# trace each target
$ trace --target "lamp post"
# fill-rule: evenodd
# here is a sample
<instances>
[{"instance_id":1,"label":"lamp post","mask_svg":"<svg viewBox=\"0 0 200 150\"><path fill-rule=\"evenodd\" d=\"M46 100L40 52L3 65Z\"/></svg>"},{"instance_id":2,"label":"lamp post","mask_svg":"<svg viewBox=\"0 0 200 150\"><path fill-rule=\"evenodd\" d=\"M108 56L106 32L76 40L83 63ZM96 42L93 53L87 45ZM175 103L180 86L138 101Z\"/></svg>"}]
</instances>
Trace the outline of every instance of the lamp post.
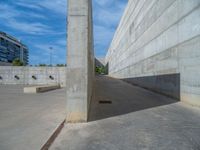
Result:
<instances>
[{"instance_id":1,"label":"lamp post","mask_svg":"<svg viewBox=\"0 0 200 150\"><path fill-rule=\"evenodd\" d=\"M49 47L50 53L50 66L52 66L52 55L53 47Z\"/></svg>"}]
</instances>

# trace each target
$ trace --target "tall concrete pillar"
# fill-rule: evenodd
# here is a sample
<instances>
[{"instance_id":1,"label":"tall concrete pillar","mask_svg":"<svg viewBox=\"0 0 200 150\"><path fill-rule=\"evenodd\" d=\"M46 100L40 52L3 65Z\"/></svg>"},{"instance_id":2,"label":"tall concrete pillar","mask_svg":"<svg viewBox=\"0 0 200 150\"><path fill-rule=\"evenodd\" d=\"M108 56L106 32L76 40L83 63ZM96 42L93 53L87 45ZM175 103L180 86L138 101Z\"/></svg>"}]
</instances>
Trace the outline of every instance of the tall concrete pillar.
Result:
<instances>
[{"instance_id":1,"label":"tall concrete pillar","mask_svg":"<svg viewBox=\"0 0 200 150\"><path fill-rule=\"evenodd\" d=\"M67 44L68 48L67 53L67 77L66 75L67 81L67 119L66 117L67 122L86 122L88 117L88 111L92 94L94 74L94 61L93 42L93 38L92 15L92 4L91 0L68 0L68 37Z\"/></svg>"}]
</instances>

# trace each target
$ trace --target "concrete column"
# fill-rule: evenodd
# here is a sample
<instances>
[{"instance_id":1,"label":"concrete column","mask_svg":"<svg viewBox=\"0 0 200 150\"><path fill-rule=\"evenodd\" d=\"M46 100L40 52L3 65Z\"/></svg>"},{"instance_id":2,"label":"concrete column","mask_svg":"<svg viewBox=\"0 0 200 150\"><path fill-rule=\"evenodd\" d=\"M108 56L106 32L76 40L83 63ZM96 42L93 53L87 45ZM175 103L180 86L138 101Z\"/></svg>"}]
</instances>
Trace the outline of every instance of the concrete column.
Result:
<instances>
[{"instance_id":1,"label":"concrete column","mask_svg":"<svg viewBox=\"0 0 200 150\"><path fill-rule=\"evenodd\" d=\"M67 119L66 117L67 122L86 122L88 117L88 112L91 96L92 98L92 92L94 73L94 63L93 40L92 17L92 4L91 0L68 0L68 39L67 43L68 47L67 54L67 74L66 78L67 84Z\"/></svg>"}]
</instances>

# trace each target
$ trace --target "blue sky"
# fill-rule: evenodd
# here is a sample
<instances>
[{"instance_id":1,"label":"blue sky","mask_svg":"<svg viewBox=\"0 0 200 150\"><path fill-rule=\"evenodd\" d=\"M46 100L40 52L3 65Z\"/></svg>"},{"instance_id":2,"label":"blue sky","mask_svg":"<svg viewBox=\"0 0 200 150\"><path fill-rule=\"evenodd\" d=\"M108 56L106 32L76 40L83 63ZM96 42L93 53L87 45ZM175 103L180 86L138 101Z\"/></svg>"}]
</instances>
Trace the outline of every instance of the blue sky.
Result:
<instances>
[{"instance_id":1,"label":"blue sky","mask_svg":"<svg viewBox=\"0 0 200 150\"><path fill-rule=\"evenodd\" d=\"M66 0L0 0L0 30L9 34L19 39L29 47L29 60L30 64L40 64L42 63L49 64L49 47L53 47L53 64L66 64L66 12L67 7ZM118 24L122 15L127 2L127 0L93 0L93 5L94 37L94 41L95 55L98 57L103 57L106 53Z\"/></svg>"}]
</instances>

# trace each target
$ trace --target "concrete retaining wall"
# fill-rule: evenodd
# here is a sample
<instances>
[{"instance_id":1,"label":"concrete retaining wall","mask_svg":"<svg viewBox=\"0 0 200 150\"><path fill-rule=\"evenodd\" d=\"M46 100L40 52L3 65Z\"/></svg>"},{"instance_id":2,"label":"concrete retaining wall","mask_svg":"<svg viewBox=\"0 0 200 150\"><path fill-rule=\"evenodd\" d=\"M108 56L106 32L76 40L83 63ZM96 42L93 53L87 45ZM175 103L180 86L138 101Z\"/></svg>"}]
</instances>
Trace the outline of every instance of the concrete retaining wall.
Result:
<instances>
[{"instance_id":1,"label":"concrete retaining wall","mask_svg":"<svg viewBox=\"0 0 200 150\"><path fill-rule=\"evenodd\" d=\"M67 122L86 122L88 117L88 113L90 102L92 96L92 92L94 79L94 60L93 41L93 37L92 14L92 4L91 0L68 0L68 39L67 70L67 119L66 117Z\"/></svg>"},{"instance_id":2,"label":"concrete retaining wall","mask_svg":"<svg viewBox=\"0 0 200 150\"><path fill-rule=\"evenodd\" d=\"M5 66L1 66L0 69L0 84L13 84L32 85L42 85L55 84L59 84L63 87L64 86L66 86L66 67L23 67Z\"/></svg>"},{"instance_id":3,"label":"concrete retaining wall","mask_svg":"<svg viewBox=\"0 0 200 150\"><path fill-rule=\"evenodd\" d=\"M12 63L2 62L0 60L0 66L12 66Z\"/></svg>"},{"instance_id":4,"label":"concrete retaining wall","mask_svg":"<svg viewBox=\"0 0 200 150\"><path fill-rule=\"evenodd\" d=\"M119 78L160 93L166 94L192 104L196 105L200 105L200 0L134 0L129 1L126 9L107 54L106 58L109 68L109 74L114 77Z\"/></svg>"}]
</instances>

